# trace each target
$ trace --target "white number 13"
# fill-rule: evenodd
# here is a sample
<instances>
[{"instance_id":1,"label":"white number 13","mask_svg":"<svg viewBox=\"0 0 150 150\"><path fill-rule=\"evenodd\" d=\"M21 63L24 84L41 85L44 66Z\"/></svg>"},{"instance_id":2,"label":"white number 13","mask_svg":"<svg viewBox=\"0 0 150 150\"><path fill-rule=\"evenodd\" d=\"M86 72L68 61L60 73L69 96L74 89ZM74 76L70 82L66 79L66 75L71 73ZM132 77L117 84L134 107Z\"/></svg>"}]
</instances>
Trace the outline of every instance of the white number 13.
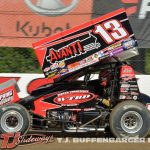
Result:
<instances>
[{"instance_id":1,"label":"white number 13","mask_svg":"<svg viewBox=\"0 0 150 150\"><path fill-rule=\"evenodd\" d=\"M123 39L124 38L128 36L129 35L125 28L124 28L120 22L114 19L109 21L103 23L103 24L96 25L95 27L95 31L93 31L97 34L101 34L99 35L109 44L115 42L117 40Z\"/></svg>"}]
</instances>

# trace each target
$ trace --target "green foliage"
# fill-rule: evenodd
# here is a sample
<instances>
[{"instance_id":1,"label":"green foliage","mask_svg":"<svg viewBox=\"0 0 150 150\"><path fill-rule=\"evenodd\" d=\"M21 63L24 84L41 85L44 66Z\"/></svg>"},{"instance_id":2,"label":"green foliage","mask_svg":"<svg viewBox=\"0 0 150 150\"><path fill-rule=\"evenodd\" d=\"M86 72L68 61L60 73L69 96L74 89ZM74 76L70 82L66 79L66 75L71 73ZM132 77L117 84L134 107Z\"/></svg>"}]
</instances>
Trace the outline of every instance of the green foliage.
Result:
<instances>
[{"instance_id":1,"label":"green foliage","mask_svg":"<svg viewBox=\"0 0 150 150\"><path fill-rule=\"evenodd\" d=\"M145 70L146 74L150 74L150 49L147 49L145 53Z\"/></svg>"},{"instance_id":2,"label":"green foliage","mask_svg":"<svg viewBox=\"0 0 150 150\"><path fill-rule=\"evenodd\" d=\"M0 48L0 73L42 73L42 72L40 68L39 64L34 53L33 49L22 48L18 48L2 47L4 48Z\"/></svg>"}]
</instances>

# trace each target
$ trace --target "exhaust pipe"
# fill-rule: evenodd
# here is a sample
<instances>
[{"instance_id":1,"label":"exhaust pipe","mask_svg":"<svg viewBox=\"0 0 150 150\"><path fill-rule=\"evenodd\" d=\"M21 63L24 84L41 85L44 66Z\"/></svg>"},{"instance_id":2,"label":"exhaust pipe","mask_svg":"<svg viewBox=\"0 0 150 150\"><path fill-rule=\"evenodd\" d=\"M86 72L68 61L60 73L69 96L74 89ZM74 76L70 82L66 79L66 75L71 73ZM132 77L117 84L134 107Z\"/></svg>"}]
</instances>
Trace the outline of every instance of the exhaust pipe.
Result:
<instances>
[{"instance_id":1,"label":"exhaust pipe","mask_svg":"<svg viewBox=\"0 0 150 150\"><path fill-rule=\"evenodd\" d=\"M93 132L98 132L96 131L100 132L104 132L105 130L105 128L81 128L71 127L73 128L65 129L64 128L64 132L71 133L80 133Z\"/></svg>"}]
</instances>

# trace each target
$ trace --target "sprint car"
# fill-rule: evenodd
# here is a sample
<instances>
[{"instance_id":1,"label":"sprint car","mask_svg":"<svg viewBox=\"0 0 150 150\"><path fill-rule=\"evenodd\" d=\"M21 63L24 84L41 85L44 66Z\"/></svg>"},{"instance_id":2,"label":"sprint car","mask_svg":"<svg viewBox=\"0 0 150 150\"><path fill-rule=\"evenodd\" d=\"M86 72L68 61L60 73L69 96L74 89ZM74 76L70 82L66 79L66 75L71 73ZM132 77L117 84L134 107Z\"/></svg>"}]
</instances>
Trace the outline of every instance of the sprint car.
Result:
<instances>
[{"instance_id":1,"label":"sprint car","mask_svg":"<svg viewBox=\"0 0 150 150\"><path fill-rule=\"evenodd\" d=\"M144 101L140 99L140 94L135 76L132 67L128 65L124 62L106 62L102 63L97 64L68 75L60 80L59 80L53 84L48 84L40 87L32 91L31 95L22 99L17 100L14 104L14 102L3 105L0 109L0 129L1 133L11 132L15 132L19 131L23 134L30 130L39 131L63 132L70 133L102 132L111 131L115 137L143 137L147 136L149 132L150 122L150 116L149 112L145 106ZM84 80L77 80L79 79L84 76ZM95 75L98 78L91 78Z\"/></svg>"},{"instance_id":2,"label":"sprint car","mask_svg":"<svg viewBox=\"0 0 150 150\"><path fill-rule=\"evenodd\" d=\"M44 74L48 82L47 84L33 90L29 96L21 99L17 95L15 86L11 82L7 82L0 85L0 133L19 132L24 134L31 130L35 131L75 133L98 133L110 131L115 137L145 137L149 134L150 124L150 114L145 104L146 104L145 100L141 99L139 89L133 68L127 63L124 60L133 56L137 55L137 41L134 36L126 14L124 9L120 9L76 27L34 43L33 46L34 50Z\"/></svg>"}]
</instances>

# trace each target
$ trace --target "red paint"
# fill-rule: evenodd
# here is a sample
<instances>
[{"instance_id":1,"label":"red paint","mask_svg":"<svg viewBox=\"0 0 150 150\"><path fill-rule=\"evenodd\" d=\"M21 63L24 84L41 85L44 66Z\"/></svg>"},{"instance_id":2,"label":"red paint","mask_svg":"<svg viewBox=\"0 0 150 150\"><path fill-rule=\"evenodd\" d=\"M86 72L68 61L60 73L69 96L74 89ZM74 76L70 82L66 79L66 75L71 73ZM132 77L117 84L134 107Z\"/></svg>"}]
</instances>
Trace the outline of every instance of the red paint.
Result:
<instances>
[{"instance_id":1,"label":"red paint","mask_svg":"<svg viewBox=\"0 0 150 150\"><path fill-rule=\"evenodd\" d=\"M38 78L33 80L28 84L27 89L27 91L30 95L32 91L40 87L41 86L48 84L52 84L53 82L53 80L46 78Z\"/></svg>"},{"instance_id":2,"label":"red paint","mask_svg":"<svg viewBox=\"0 0 150 150\"><path fill-rule=\"evenodd\" d=\"M10 103L14 103L18 101L19 101L19 99L18 95L14 86L9 86L11 87L8 87L0 91L0 105L4 105ZM8 96L8 92L9 94L11 91L12 95L13 96ZM7 101L8 100L10 101Z\"/></svg>"},{"instance_id":3,"label":"red paint","mask_svg":"<svg viewBox=\"0 0 150 150\"><path fill-rule=\"evenodd\" d=\"M33 112L35 112L33 113L43 117L46 117L46 111L50 109L55 109L61 107L60 105L52 104L53 103L44 102L43 100L49 97L51 97L61 92L54 92L56 93L52 93L39 98L40 99L35 100L34 103L35 108Z\"/></svg>"},{"instance_id":4,"label":"red paint","mask_svg":"<svg viewBox=\"0 0 150 150\"><path fill-rule=\"evenodd\" d=\"M127 65L123 65L120 70L120 78L123 78L125 80L132 80L130 79L135 78L135 74L133 68L132 67Z\"/></svg>"},{"instance_id":5,"label":"red paint","mask_svg":"<svg viewBox=\"0 0 150 150\"><path fill-rule=\"evenodd\" d=\"M21 133L19 132L15 132L17 133L5 133L1 135L1 138L3 138L1 146L1 149L11 149L15 148L18 144L17 145L18 141L19 137L20 139ZM11 143L10 141L11 138ZM13 142L12 140L13 138Z\"/></svg>"},{"instance_id":6,"label":"red paint","mask_svg":"<svg viewBox=\"0 0 150 150\"><path fill-rule=\"evenodd\" d=\"M21 77L0 77L0 84L12 79L15 79L16 81L17 83L20 78Z\"/></svg>"}]
</instances>

